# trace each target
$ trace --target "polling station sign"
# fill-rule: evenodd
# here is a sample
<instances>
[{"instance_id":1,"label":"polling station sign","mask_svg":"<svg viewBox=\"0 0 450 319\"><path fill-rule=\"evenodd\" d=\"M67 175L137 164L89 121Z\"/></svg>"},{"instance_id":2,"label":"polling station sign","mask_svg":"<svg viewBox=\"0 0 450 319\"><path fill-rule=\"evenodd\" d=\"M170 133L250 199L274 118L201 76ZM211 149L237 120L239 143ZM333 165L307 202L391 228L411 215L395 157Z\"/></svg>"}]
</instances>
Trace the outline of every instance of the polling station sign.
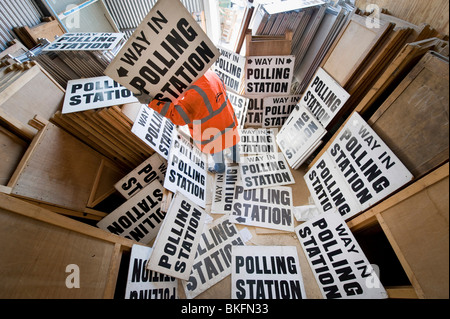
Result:
<instances>
[{"instance_id":1,"label":"polling station sign","mask_svg":"<svg viewBox=\"0 0 450 319\"><path fill-rule=\"evenodd\" d=\"M160 209L163 196L163 188L159 181L155 180L141 191L105 217L97 223L97 227L117 235L134 240L140 243L147 244L151 242L156 237L166 215Z\"/></svg>"},{"instance_id":2,"label":"polling station sign","mask_svg":"<svg viewBox=\"0 0 450 319\"><path fill-rule=\"evenodd\" d=\"M192 299L219 282L231 274L231 251L233 246L244 245L243 241L235 225L230 222L228 216L224 216L211 223L203 232L200 241L197 247L197 252L189 279L188 281L182 281L187 298Z\"/></svg>"},{"instance_id":3,"label":"polling station sign","mask_svg":"<svg viewBox=\"0 0 450 319\"><path fill-rule=\"evenodd\" d=\"M302 97L300 103L309 108L314 117L326 128L342 108L351 95L346 91L325 71L321 68L319 68Z\"/></svg>"},{"instance_id":4,"label":"polling station sign","mask_svg":"<svg viewBox=\"0 0 450 319\"><path fill-rule=\"evenodd\" d=\"M237 166L227 166L225 172L222 174L215 174L214 181L214 188L212 201L211 206L211 214L226 214L231 212L235 189L236 184L240 181L240 172Z\"/></svg>"},{"instance_id":5,"label":"polling station sign","mask_svg":"<svg viewBox=\"0 0 450 319\"><path fill-rule=\"evenodd\" d=\"M137 96L146 97L149 101L152 97L159 100L176 101L187 88L204 74L221 54L184 6L179 0L164 0L156 3L105 71L105 75L109 76L129 89Z\"/></svg>"},{"instance_id":6,"label":"polling station sign","mask_svg":"<svg viewBox=\"0 0 450 319\"><path fill-rule=\"evenodd\" d=\"M295 246L233 246L232 251L232 299L306 299L304 285L297 250Z\"/></svg>"},{"instance_id":7,"label":"polling station sign","mask_svg":"<svg viewBox=\"0 0 450 319\"><path fill-rule=\"evenodd\" d=\"M227 95L233 107L236 117L238 120L238 126L239 128L243 128L245 124L246 120L247 113L249 101L249 99L237 94L230 91L227 91Z\"/></svg>"},{"instance_id":8,"label":"polling station sign","mask_svg":"<svg viewBox=\"0 0 450 319\"><path fill-rule=\"evenodd\" d=\"M361 210L351 210L345 213L341 209L340 213L346 219L375 204L405 184L412 180L413 176L397 157L382 140L364 120L359 114L354 113L326 151L331 161L329 169L334 170L331 174L345 183ZM313 172L306 174L305 179L309 185L310 192L314 194L313 181L311 179ZM332 198L328 198L335 206L339 206L336 200ZM318 207L324 209L324 205L316 204ZM321 174L326 174L328 170L324 170ZM318 197L315 201L319 201Z\"/></svg>"},{"instance_id":9,"label":"polling station sign","mask_svg":"<svg viewBox=\"0 0 450 319\"><path fill-rule=\"evenodd\" d=\"M293 96L279 97L269 97L265 98L263 103L264 107L262 127L268 128L273 127L282 127L296 106L299 102L301 97L300 95L291 95Z\"/></svg>"},{"instance_id":10,"label":"polling station sign","mask_svg":"<svg viewBox=\"0 0 450 319\"><path fill-rule=\"evenodd\" d=\"M252 95L245 95L245 97L249 99L249 101L247 111L246 122L246 126L257 127L261 127L261 125L263 121L264 101L264 97L260 97Z\"/></svg>"},{"instance_id":11,"label":"polling station sign","mask_svg":"<svg viewBox=\"0 0 450 319\"><path fill-rule=\"evenodd\" d=\"M112 106L138 102L131 92L131 91L122 86L107 76L73 80L68 81L62 112L64 114L88 110Z\"/></svg>"},{"instance_id":12,"label":"polling station sign","mask_svg":"<svg viewBox=\"0 0 450 319\"><path fill-rule=\"evenodd\" d=\"M124 40L124 33L66 33L54 41L43 49L44 52L55 51L107 51L115 49L116 47L120 45L122 40Z\"/></svg>"},{"instance_id":13,"label":"polling station sign","mask_svg":"<svg viewBox=\"0 0 450 319\"><path fill-rule=\"evenodd\" d=\"M178 279L146 269L147 262L152 252L152 248L145 246L137 245L133 245L131 251L125 294L125 299L178 299Z\"/></svg>"},{"instance_id":14,"label":"polling station sign","mask_svg":"<svg viewBox=\"0 0 450 319\"><path fill-rule=\"evenodd\" d=\"M175 136L169 156L168 161L168 166L165 178L164 185L165 188L174 193L179 192L183 194L199 206L205 208L206 204L206 190L207 184L206 182L207 174L206 170L207 166L207 159L205 154L203 153L188 140L180 135L175 135Z\"/></svg>"},{"instance_id":15,"label":"polling station sign","mask_svg":"<svg viewBox=\"0 0 450 319\"><path fill-rule=\"evenodd\" d=\"M147 264L147 269L155 271L184 280L188 280L190 276L198 244L202 235L206 213L202 208L198 206L180 193L177 193L171 203L167 213L167 217L160 230L154 244L152 253Z\"/></svg>"},{"instance_id":16,"label":"polling station sign","mask_svg":"<svg viewBox=\"0 0 450 319\"><path fill-rule=\"evenodd\" d=\"M248 95L269 96L287 95L290 93L293 76L293 69L295 61L295 56L253 56L247 58L246 68L245 89L245 94Z\"/></svg>"},{"instance_id":17,"label":"polling station sign","mask_svg":"<svg viewBox=\"0 0 450 319\"><path fill-rule=\"evenodd\" d=\"M236 93L239 93L243 84L245 69L246 58L229 50L219 46L218 48L220 53L219 57L214 64L214 70L219 76L223 81L227 89Z\"/></svg>"},{"instance_id":18,"label":"polling station sign","mask_svg":"<svg viewBox=\"0 0 450 319\"><path fill-rule=\"evenodd\" d=\"M246 190L243 186L236 185L235 194L230 218L231 222L252 226L281 230L290 232L294 232L293 202L292 189L289 187L268 187Z\"/></svg>"},{"instance_id":19,"label":"polling station sign","mask_svg":"<svg viewBox=\"0 0 450 319\"><path fill-rule=\"evenodd\" d=\"M269 154L241 157L241 164L239 165L242 179L242 185L247 189L259 188L273 186L281 186L295 183L292 173L282 153L269 153Z\"/></svg>"},{"instance_id":20,"label":"polling station sign","mask_svg":"<svg viewBox=\"0 0 450 319\"><path fill-rule=\"evenodd\" d=\"M239 150L241 155L252 155L270 153L278 153L278 148L276 142L275 131L270 129L239 129L240 142L239 143Z\"/></svg>"},{"instance_id":21,"label":"polling station sign","mask_svg":"<svg viewBox=\"0 0 450 319\"><path fill-rule=\"evenodd\" d=\"M165 159L167 160L176 129L175 125L168 119L164 117L146 105L142 105L134 123L132 128L132 132Z\"/></svg>"},{"instance_id":22,"label":"polling station sign","mask_svg":"<svg viewBox=\"0 0 450 319\"><path fill-rule=\"evenodd\" d=\"M146 186L155 180L157 180L163 185L167 167L167 161L158 154L156 153L151 156L145 161L124 177L114 185L115 189L123 196L127 199L129 199L140 191Z\"/></svg>"},{"instance_id":23,"label":"polling station sign","mask_svg":"<svg viewBox=\"0 0 450 319\"><path fill-rule=\"evenodd\" d=\"M329 299L383 299L388 297L386 292L373 268L367 259L343 218L334 212L329 212L320 215L298 226L295 230L308 261L324 298Z\"/></svg>"}]
</instances>

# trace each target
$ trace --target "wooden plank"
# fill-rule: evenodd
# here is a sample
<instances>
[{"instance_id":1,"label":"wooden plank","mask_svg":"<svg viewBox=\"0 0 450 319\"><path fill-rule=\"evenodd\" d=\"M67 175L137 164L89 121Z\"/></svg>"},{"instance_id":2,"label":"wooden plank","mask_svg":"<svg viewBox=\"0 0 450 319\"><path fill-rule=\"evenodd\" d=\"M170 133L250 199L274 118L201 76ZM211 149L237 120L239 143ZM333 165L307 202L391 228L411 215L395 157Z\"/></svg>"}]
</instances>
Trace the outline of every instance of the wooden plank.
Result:
<instances>
[{"instance_id":1,"label":"wooden plank","mask_svg":"<svg viewBox=\"0 0 450 319\"><path fill-rule=\"evenodd\" d=\"M0 185L5 186L7 185L19 163L20 163L22 157L25 153L28 147L28 143L21 139L16 135L12 133L8 130L0 126Z\"/></svg>"}]
</instances>

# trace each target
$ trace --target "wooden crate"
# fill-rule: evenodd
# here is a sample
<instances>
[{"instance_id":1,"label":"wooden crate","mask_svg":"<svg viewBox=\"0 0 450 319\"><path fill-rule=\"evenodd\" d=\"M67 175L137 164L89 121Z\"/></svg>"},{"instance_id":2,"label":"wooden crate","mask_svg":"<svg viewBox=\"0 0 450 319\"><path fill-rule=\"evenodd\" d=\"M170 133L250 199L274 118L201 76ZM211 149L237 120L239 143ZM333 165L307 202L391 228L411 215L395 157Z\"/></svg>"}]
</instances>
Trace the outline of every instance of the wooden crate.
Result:
<instances>
[{"instance_id":1,"label":"wooden crate","mask_svg":"<svg viewBox=\"0 0 450 319\"><path fill-rule=\"evenodd\" d=\"M391 287L387 289L390 298L406 298L449 299L449 164L447 163L398 193L347 223L352 232L359 232L380 225L410 281L411 285L406 287ZM384 271L390 271L381 269L381 279Z\"/></svg>"},{"instance_id":2,"label":"wooden crate","mask_svg":"<svg viewBox=\"0 0 450 319\"><path fill-rule=\"evenodd\" d=\"M0 299L27 299L31 298L48 299L88 299L113 298L115 293L120 264L124 252L129 252L135 242L60 215L10 196L0 193L0 216L1 232L0 249L2 253L0 260L0 271L2 275L0 282ZM79 267L80 281L80 287L69 289L66 285L66 280L72 272L66 270L68 265L75 265Z\"/></svg>"}]
</instances>

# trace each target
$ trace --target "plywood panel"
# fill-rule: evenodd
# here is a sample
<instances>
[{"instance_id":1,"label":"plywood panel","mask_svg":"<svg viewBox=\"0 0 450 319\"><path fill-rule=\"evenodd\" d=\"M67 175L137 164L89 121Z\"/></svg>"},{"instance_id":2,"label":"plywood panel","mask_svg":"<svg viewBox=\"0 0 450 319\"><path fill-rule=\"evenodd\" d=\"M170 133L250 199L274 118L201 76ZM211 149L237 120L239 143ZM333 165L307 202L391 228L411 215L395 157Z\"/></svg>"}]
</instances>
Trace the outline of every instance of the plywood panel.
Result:
<instances>
[{"instance_id":1,"label":"plywood panel","mask_svg":"<svg viewBox=\"0 0 450 319\"><path fill-rule=\"evenodd\" d=\"M1 126L0 127L0 185L6 186L14 172L27 148L28 144Z\"/></svg>"}]
</instances>

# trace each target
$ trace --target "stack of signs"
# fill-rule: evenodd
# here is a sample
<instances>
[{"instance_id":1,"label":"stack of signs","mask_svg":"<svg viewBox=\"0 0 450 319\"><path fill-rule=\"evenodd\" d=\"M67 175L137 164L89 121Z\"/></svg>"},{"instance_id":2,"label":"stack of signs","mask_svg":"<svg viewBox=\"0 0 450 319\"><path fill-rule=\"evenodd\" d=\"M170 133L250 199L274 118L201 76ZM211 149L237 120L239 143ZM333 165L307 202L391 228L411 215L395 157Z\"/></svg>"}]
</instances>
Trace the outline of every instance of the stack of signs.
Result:
<instances>
[{"instance_id":1,"label":"stack of signs","mask_svg":"<svg viewBox=\"0 0 450 319\"><path fill-rule=\"evenodd\" d=\"M243 128L245 124L246 120L248 107L249 103L249 99L246 98L242 96L229 91L227 91L227 95L233 107L236 117L238 121L238 126L239 128Z\"/></svg>"},{"instance_id":2,"label":"stack of signs","mask_svg":"<svg viewBox=\"0 0 450 319\"><path fill-rule=\"evenodd\" d=\"M149 101L153 98L160 100L167 100L176 101L189 86L202 76L219 57L220 53L189 12L179 0L164 0L156 3L105 71L105 75L109 76L129 89L137 96L144 98Z\"/></svg>"},{"instance_id":3,"label":"stack of signs","mask_svg":"<svg viewBox=\"0 0 450 319\"><path fill-rule=\"evenodd\" d=\"M296 109L292 113L283 127L277 135L276 138L277 143L292 169L298 169L318 147L321 143L321 140L326 133L326 131L323 127L307 108L302 105L297 105Z\"/></svg>"},{"instance_id":4,"label":"stack of signs","mask_svg":"<svg viewBox=\"0 0 450 319\"><path fill-rule=\"evenodd\" d=\"M223 81L225 85L227 90L234 92L238 94L243 91L244 77L244 73L246 58L242 56L219 46L220 56L214 65L214 70L219 76Z\"/></svg>"},{"instance_id":5,"label":"stack of signs","mask_svg":"<svg viewBox=\"0 0 450 319\"><path fill-rule=\"evenodd\" d=\"M368 261L364 253L343 219L337 213L331 212L319 215L319 216L298 226L295 230L324 298L329 299L335 299L339 298L348 299L382 299L387 298L387 294L385 290L382 286L377 275Z\"/></svg>"},{"instance_id":6,"label":"stack of signs","mask_svg":"<svg viewBox=\"0 0 450 319\"><path fill-rule=\"evenodd\" d=\"M230 220L235 223L244 224L246 225L292 232L294 231L293 204L292 189L289 187L267 187L256 189L245 190L243 187L238 185L235 190L235 194L231 212Z\"/></svg>"},{"instance_id":7,"label":"stack of signs","mask_svg":"<svg viewBox=\"0 0 450 319\"><path fill-rule=\"evenodd\" d=\"M206 212L180 193L177 193L172 201L168 210L166 219L161 228L156 239L153 247L153 251L147 263L147 268L167 275L185 280L189 280L198 246L203 232L204 224L204 220L206 216Z\"/></svg>"},{"instance_id":8,"label":"stack of signs","mask_svg":"<svg viewBox=\"0 0 450 319\"><path fill-rule=\"evenodd\" d=\"M62 112L64 114L88 110L112 106L138 102L131 92L107 76L100 77L72 80L68 82Z\"/></svg>"},{"instance_id":9,"label":"stack of signs","mask_svg":"<svg viewBox=\"0 0 450 319\"><path fill-rule=\"evenodd\" d=\"M163 197L163 188L160 182L155 180L138 193L97 223L97 227L117 235L134 240L143 244L148 244L156 237L166 215L160 210Z\"/></svg>"},{"instance_id":10,"label":"stack of signs","mask_svg":"<svg viewBox=\"0 0 450 319\"><path fill-rule=\"evenodd\" d=\"M184 195L196 204L204 208L206 207L206 191L207 185L206 181L207 177L207 156L203 153L188 140L180 135L176 135L169 155L167 172L165 177L164 186L165 188L174 193L179 192Z\"/></svg>"},{"instance_id":11,"label":"stack of signs","mask_svg":"<svg viewBox=\"0 0 450 319\"><path fill-rule=\"evenodd\" d=\"M176 130L175 125L168 119L162 116L154 110L143 104L137 116L132 128L132 132L165 159L167 159L169 154L170 149Z\"/></svg>"},{"instance_id":12,"label":"stack of signs","mask_svg":"<svg viewBox=\"0 0 450 319\"><path fill-rule=\"evenodd\" d=\"M275 131L270 129L240 129L239 132L240 138L239 147L239 151L241 155L251 155L271 153L277 153L277 146L275 136Z\"/></svg>"},{"instance_id":13,"label":"stack of signs","mask_svg":"<svg viewBox=\"0 0 450 319\"><path fill-rule=\"evenodd\" d=\"M292 173L282 153L269 153L267 154L245 157L241 157L241 164L239 165L243 187L246 189L251 189L274 186L281 186L295 183Z\"/></svg>"},{"instance_id":14,"label":"stack of signs","mask_svg":"<svg viewBox=\"0 0 450 319\"><path fill-rule=\"evenodd\" d=\"M197 296L226 277L231 274L231 255L232 247L240 245L244 245L243 241L235 225L230 222L226 215L216 220L205 229L200 240L191 273L188 281L183 281L184 288L187 298L191 299Z\"/></svg>"},{"instance_id":15,"label":"stack of signs","mask_svg":"<svg viewBox=\"0 0 450 319\"><path fill-rule=\"evenodd\" d=\"M157 179L161 184L163 184L167 168L167 161L159 155L160 154L155 153L131 172L124 177L114 185L115 189L123 195L127 199L129 199L136 194L146 186L152 182Z\"/></svg>"},{"instance_id":16,"label":"stack of signs","mask_svg":"<svg viewBox=\"0 0 450 319\"><path fill-rule=\"evenodd\" d=\"M294 96L278 97L269 97L265 98L263 103L264 107L262 127L282 127L285 123L289 116L295 108L299 101L301 97L300 95L292 95Z\"/></svg>"},{"instance_id":17,"label":"stack of signs","mask_svg":"<svg viewBox=\"0 0 450 319\"><path fill-rule=\"evenodd\" d=\"M349 98L350 96L328 73L321 68L319 68L313 79L303 95L300 104L308 107L311 112L318 121L326 128L338 113Z\"/></svg>"},{"instance_id":18,"label":"stack of signs","mask_svg":"<svg viewBox=\"0 0 450 319\"><path fill-rule=\"evenodd\" d=\"M178 299L178 279L146 269L147 260L148 260L152 252L152 248L138 245L133 245L131 251L125 295L125 299Z\"/></svg>"},{"instance_id":19,"label":"stack of signs","mask_svg":"<svg viewBox=\"0 0 450 319\"><path fill-rule=\"evenodd\" d=\"M413 179L412 175L396 156L364 120L355 112L348 121L332 144L307 173L304 178L316 205L321 212L337 210L341 216L347 219L375 204Z\"/></svg>"},{"instance_id":20,"label":"stack of signs","mask_svg":"<svg viewBox=\"0 0 450 319\"><path fill-rule=\"evenodd\" d=\"M53 42L45 46L40 53L31 58L35 60L48 72L65 88L68 81L83 78L98 77L103 76L106 68L113 59L124 43L124 34L120 33L66 33Z\"/></svg>"},{"instance_id":21,"label":"stack of signs","mask_svg":"<svg viewBox=\"0 0 450 319\"><path fill-rule=\"evenodd\" d=\"M299 262L297 250L295 246L233 246L232 251L232 299L306 299L306 296Z\"/></svg>"},{"instance_id":22,"label":"stack of signs","mask_svg":"<svg viewBox=\"0 0 450 319\"><path fill-rule=\"evenodd\" d=\"M225 173L221 174L215 174L213 194L211 209L211 214L226 214L231 212L235 189L236 184L240 181L240 172L237 166L226 167Z\"/></svg>"},{"instance_id":23,"label":"stack of signs","mask_svg":"<svg viewBox=\"0 0 450 319\"><path fill-rule=\"evenodd\" d=\"M248 57L246 67L245 90L246 97L247 96L261 95L268 96L290 95L291 87L293 76L293 68L295 60L295 56L269 56L261 57L256 56L252 57Z\"/></svg>"}]
</instances>

